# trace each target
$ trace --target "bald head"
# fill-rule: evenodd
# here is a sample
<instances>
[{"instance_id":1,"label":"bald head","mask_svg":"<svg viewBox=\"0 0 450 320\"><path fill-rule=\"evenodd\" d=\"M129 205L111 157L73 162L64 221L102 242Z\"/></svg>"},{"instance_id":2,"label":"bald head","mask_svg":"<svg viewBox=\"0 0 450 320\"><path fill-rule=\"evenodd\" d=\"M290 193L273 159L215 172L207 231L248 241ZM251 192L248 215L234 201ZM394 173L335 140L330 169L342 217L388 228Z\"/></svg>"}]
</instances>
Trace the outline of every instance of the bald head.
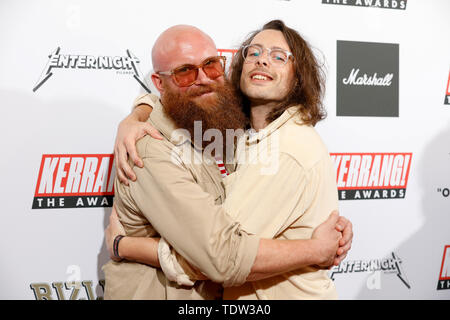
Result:
<instances>
[{"instance_id":1,"label":"bald head","mask_svg":"<svg viewBox=\"0 0 450 320\"><path fill-rule=\"evenodd\" d=\"M213 40L205 33L196 27L187 25L176 25L166 30L159 36L154 45L152 51L152 61L153 67L156 72L161 71L168 71L180 65L188 63L194 64L198 64L204 59L208 57L217 55L217 50Z\"/></svg>"}]
</instances>

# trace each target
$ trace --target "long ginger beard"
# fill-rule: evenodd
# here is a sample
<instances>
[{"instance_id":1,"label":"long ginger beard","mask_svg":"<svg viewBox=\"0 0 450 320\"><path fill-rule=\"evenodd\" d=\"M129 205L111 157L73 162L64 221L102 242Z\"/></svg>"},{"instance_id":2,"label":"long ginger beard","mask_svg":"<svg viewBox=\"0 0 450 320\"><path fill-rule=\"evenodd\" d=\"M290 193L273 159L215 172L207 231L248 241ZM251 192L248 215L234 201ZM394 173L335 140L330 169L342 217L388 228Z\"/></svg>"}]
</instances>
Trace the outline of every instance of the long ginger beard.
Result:
<instances>
[{"instance_id":1,"label":"long ginger beard","mask_svg":"<svg viewBox=\"0 0 450 320\"><path fill-rule=\"evenodd\" d=\"M234 129L232 130L244 129L248 122L248 120L242 109L242 103L241 99L229 82L226 79L224 84L219 84L203 85L197 88L193 88L182 93L171 89L168 85L164 84L164 91L161 98L165 114L174 121L177 128L186 129L190 134L192 143L198 143L194 128L194 122L201 121L201 147L206 148L209 144L214 142L214 146L222 146L214 149L213 155L227 160L232 158L236 141L236 138L231 139L232 141L226 139L227 129ZM220 131L221 135L214 135L212 141L205 141L204 134L208 129L215 129ZM227 146L226 143L232 142L233 146ZM221 137L223 141L215 141ZM206 93L208 96L201 96Z\"/></svg>"}]
</instances>

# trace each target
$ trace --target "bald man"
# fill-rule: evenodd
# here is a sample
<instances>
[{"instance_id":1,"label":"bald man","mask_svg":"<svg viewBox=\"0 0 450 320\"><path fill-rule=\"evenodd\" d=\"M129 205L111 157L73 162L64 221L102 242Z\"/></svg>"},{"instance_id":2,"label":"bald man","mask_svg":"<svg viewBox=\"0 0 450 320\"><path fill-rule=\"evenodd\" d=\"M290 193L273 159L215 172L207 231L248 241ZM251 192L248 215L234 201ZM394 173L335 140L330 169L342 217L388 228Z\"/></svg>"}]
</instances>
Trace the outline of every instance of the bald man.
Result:
<instances>
[{"instance_id":1,"label":"bald man","mask_svg":"<svg viewBox=\"0 0 450 320\"><path fill-rule=\"evenodd\" d=\"M153 47L152 58L154 69L152 81L161 94L161 98L147 95L136 103L144 102L153 107L148 123L162 134L159 140L146 135L137 144L137 150L143 161L142 166L134 167L136 180L126 184L119 183L119 171L115 186L115 200L114 207L123 226L126 237L117 239L114 244L115 259L103 267L106 277L105 299L221 299L224 286L237 286L246 282L263 279L311 265L320 265L326 267L339 262L336 258L342 227L337 228L338 216L334 214L314 231L312 238L307 240L281 240L263 239L242 229L240 223L232 219L221 205L225 198L222 176L214 157L225 155L222 149L212 155L204 152L205 142L194 141L195 121L201 121L201 135L210 129L219 130L225 137L225 130L243 128L246 124L239 97L224 77L224 57L218 57L215 45L211 38L200 30L190 26L175 26L162 33ZM184 286L184 279L169 280L160 269L157 251L160 236L164 237L179 256L185 272L201 270L205 280L197 280L193 286ZM148 253L141 260L132 262L133 250L139 250ZM233 165L226 165L229 171L233 172Z\"/></svg>"}]
</instances>

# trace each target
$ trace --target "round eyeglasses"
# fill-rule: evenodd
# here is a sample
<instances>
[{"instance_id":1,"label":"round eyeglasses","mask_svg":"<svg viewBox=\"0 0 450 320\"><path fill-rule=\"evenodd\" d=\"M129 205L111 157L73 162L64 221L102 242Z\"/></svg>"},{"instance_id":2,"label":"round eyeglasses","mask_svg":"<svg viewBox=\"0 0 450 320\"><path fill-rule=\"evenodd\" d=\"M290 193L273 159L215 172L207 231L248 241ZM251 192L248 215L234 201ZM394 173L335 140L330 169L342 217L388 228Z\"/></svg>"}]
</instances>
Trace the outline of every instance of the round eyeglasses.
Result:
<instances>
[{"instance_id":1,"label":"round eyeglasses","mask_svg":"<svg viewBox=\"0 0 450 320\"><path fill-rule=\"evenodd\" d=\"M253 44L242 47L242 53L243 57L246 63L256 62L264 52L266 49L271 62L275 65L282 66L286 64L291 56L293 59L293 54L286 50L279 48L265 48L259 45Z\"/></svg>"}]
</instances>

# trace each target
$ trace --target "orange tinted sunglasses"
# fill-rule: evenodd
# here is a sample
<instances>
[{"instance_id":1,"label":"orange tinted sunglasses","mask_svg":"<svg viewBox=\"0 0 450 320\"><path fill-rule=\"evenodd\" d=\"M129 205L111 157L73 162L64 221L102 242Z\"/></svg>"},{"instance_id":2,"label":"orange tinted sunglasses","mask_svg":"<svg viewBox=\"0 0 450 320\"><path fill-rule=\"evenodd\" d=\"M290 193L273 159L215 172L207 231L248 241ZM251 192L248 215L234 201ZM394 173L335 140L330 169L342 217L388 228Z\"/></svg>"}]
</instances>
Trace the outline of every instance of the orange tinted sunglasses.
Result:
<instances>
[{"instance_id":1,"label":"orange tinted sunglasses","mask_svg":"<svg viewBox=\"0 0 450 320\"><path fill-rule=\"evenodd\" d=\"M180 87L187 87L193 85L197 79L200 67L209 79L213 80L223 75L225 71L226 60L226 56L215 56L205 59L200 65L186 64L182 65L170 71L157 72L157 74L163 75L167 75L171 76L176 84Z\"/></svg>"}]
</instances>

